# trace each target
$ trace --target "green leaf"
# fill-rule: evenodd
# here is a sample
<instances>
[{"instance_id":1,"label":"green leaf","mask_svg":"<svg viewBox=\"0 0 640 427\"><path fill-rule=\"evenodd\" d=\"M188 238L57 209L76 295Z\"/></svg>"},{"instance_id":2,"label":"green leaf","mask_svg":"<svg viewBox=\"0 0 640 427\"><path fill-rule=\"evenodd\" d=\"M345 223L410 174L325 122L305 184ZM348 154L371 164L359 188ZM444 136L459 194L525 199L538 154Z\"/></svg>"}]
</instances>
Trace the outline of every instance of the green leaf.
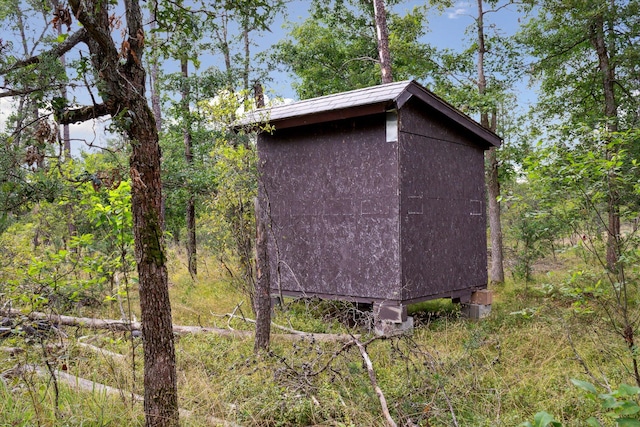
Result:
<instances>
[{"instance_id":1,"label":"green leaf","mask_svg":"<svg viewBox=\"0 0 640 427\"><path fill-rule=\"evenodd\" d=\"M584 381L575 379L571 379L571 382L576 386L594 395L598 394L596 389L595 388L591 383Z\"/></svg>"},{"instance_id":2,"label":"green leaf","mask_svg":"<svg viewBox=\"0 0 640 427\"><path fill-rule=\"evenodd\" d=\"M550 426L557 427L561 427L561 423L555 420L553 416L545 411L542 411L535 414L534 418L534 422L533 427L546 427Z\"/></svg>"},{"instance_id":3,"label":"green leaf","mask_svg":"<svg viewBox=\"0 0 640 427\"><path fill-rule=\"evenodd\" d=\"M602 394L598 396L603 402L602 403L602 407L608 409L614 409L619 407L622 406L622 402L619 401L614 397L608 394Z\"/></svg>"},{"instance_id":4,"label":"green leaf","mask_svg":"<svg viewBox=\"0 0 640 427\"><path fill-rule=\"evenodd\" d=\"M621 404L619 411L617 413L620 415L632 415L637 413L640 412L640 406L634 401L626 401Z\"/></svg>"},{"instance_id":5,"label":"green leaf","mask_svg":"<svg viewBox=\"0 0 640 427\"><path fill-rule=\"evenodd\" d=\"M619 396L634 396L640 393L640 388L635 386L631 386L623 383L619 385L618 392Z\"/></svg>"},{"instance_id":6,"label":"green leaf","mask_svg":"<svg viewBox=\"0 0 640 427\"><path fill-rule=\"evenodd\" d=\"M586 420L587 425L591 427L602 427L601 423L594 417L591 417Z\"/></svg>"},{"instance_id":7,"label":"green leaf","mask_svg":"<svg viewBox=\"0 0 640 427\"><path fill-rule=\"evenodd\" d=\"M616 421L619 427L640 427L640 421L636 419L624 418L618 418Z\"/></svg>"},{"instance_id":8,"label":"green leaf","mask_svg":"<svg viewBox=\"0 0 640 427\"><path fill-rule=\"evenodd\" d=\"M58 43L62 43L63 42L68 38L68 34L59 34L56 40Z\"/></svg>"}]
</instances>

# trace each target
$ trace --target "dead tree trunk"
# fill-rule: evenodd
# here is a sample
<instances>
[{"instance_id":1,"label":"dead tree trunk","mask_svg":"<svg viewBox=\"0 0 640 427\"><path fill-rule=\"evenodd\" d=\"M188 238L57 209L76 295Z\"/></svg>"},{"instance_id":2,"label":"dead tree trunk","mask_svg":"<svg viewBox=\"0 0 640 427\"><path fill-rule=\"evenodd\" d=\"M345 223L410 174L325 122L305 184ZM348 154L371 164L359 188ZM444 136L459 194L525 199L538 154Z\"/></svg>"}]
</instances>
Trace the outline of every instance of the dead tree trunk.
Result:
<instances>
[{"instance_id":1,"label":"dead tree trunk","mask_svg":"<svg viewBox=\"0 0 640 427\"><path fill-rule=\"evenodd\" d=\"M182 103L184 122L183 126L184 150L186 163L190 169L193 165L193 142L191 130L190 107L190 91L188 79L188 59L184 56L181 60L181 67L183 80L182 93ZM189 188L189 197L186 204L186 213L187 241L186 245L188 262L188 270L193 279L197 274L196 223L195 206L195 197L192 190Z\"/></svg>"},{"instance_id":2,"label":"dead tree trunk","mask_svg":"<svg viewBox=\"0 0 640 427\"><path fill-rule=\"evenodd\" d=\"M501 225L500 198L499 163L497 157L496 147L491 147L487 153L487 160L486 181L488 196L488 210L491 246L491 262L489 270L489 276L492 283L504 283L503 239Z\"/></svg>"},{"instance_id":3,"label":"dead tree trunk","mask_svg":"<svg viewBox=\"0 0 640 427\"><path fill-rule=\"evenodd\" d=\"M69 13L68 8L60 4L58 0L52 0L51 3L54 13L58 18L55 25L59 38L63 36L63 21L62 16ZM61 138L63 150L63 155L65 160L70 159L71 155L70 124L63 124ZM70 237L76 235L76 227L73 221L73 213L74 209L72 204L66 204L67 224L67 228ZM65 105L68 104L68 91L66 86L62 86L60 90L61 97L64 101ZM63 69L66 69L66 58L64 54L58 58Z\"/></svg>"},{"instance_id":4,"label":"dead tree trunk","mask_svg":"<svg viewBox=\"0 0 640 427\"><path fill-rule=\"evenodd\" d=\"M393 82L389 44L389 39L385 5L384 0L374 0L374 6L375 22L379 56L381 70L382 82L384 84Z\"/></svg>"},{"instance_id":5,"label":"dead tree trunk","mask_svg":"<svg viewBox=\"0 0 640 427\"><path fill-rule=\"evenodd\" d=\"M487 156L486 181L488 197L488 210L491 245L491 264L489 270L489 278L492 283L504 283L503 254L503 244L501 224L499 166L497 155L496 147L491 147L488 152ZM482 97L486 91L486 78L484 69L486 48L485 44L483 0L477 0L478 14L477 20L478 52L477 68L478 72L478 92ZM485 110L481 112L481 125L495 133L497 125L497 113L494 107L492 118L490 123L489 116L489 112Z\"/></svg>"},{"instance_id":6,"label":"dead tree trunk","mask_svg":"<svg viewBox=\"0 0 640 427\"><path fill-rule=\"evenodd\" d=\"M270 285L270 268L267 247L267 215L265 215L265 210L257 197L255 203L256 237L256 285L254 303L254 311L256 315L256 327L254 347L255 352L268 349L270 340L271 310Z\"/></svg>"}]
</instances>

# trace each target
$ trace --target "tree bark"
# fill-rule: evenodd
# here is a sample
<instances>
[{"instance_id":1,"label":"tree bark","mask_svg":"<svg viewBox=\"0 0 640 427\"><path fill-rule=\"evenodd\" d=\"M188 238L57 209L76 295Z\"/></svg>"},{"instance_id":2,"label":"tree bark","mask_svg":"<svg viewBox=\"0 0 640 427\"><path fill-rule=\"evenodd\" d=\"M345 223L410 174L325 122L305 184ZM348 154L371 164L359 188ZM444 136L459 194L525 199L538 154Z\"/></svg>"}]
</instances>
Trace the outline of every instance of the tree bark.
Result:
<instances>
[{"instance_id":1,"label":"tree bark","mask_svg":"<svg viewBox=\"0 0 640 427\"><path fill-rule=\"evenodd\" d=\"M139 289L144 356L144 405L146 426L178 426L178 417L176 362L169 295L164 240L161 217L162 191L160 175L160 148L155 119L145 96L145 71L142 65L144 38L141 9L137 0L124 0L126 19L126 37L119 50L111 36L108 3L98 0L68 0L74 15L90 35L86 43L91 54L92 66L101 82L102 98L111 116L118 119L116 123L128 138L132 148L130 159L130 175L132 183L131 198L136 257L139 280Z\"/></svg>"},{"instance_id":2,"label":"tree bark","mask_svg":"<svg viewBox=\"0 0 640 427\"><path fill-rule=\"evenodd\" d=\"M254 311L256 315L256 328L254 346L254 351L267 350L269 346L270 340L271 310L270 283L270 269L267 245L267 217L265 209L261 204L259 198L255 198L255 205L256 237L256 285L254 303Z\"/></svg>"},{"instance_id":3,"label":"tree bark","mask_svg":"<svg viewBox=\"0 0 640 427\"><path fill-rule=\"evenodd\" d=\"M501 224L500 195L499 166L496 147L491 147L487 153L487 164L485 178L487 188L489 225L491 245L491 262L489 270L489 279L491 283L504 283L503 252L503 242ZM477 0L478 15L477 21L478 58L477 62L478 82L478 93L484 97L486 90L486 78L484 68L486 48L485 44L483 0ZM481 125L495 133L497 126L497 113L494 108L491 122L489 118L489 112L485 110L481 112Z\"/></svg>"},{"instance_id":4,"label":"tree bark","mask_svg":"<svg viewBox=\"0 0 640 427\"><path fill-rule=\"evenodd\" d=\"M383 84L394 82L392 73L388 31L385 4L384 0L373 0L374 8L376 31L382 80Z\"/></svg>"},{"instance_id":5,"label":"tree bark","mask_svg":"<svg viewBox=\"0 0 640 427\"><path fill-rule=\"evenodd\" d=\"M132 207L135 243L135 250L140 284L139 289L144 356L145 412L147 426L178 426L177 388L176 365L164 243L161 221L161 210L162 198L160 174L160 152L154 118L145 101L132 110L137 112L143 119L130 133L133 149L130 161L132 180Z\"/></svg>"}]
</instances>

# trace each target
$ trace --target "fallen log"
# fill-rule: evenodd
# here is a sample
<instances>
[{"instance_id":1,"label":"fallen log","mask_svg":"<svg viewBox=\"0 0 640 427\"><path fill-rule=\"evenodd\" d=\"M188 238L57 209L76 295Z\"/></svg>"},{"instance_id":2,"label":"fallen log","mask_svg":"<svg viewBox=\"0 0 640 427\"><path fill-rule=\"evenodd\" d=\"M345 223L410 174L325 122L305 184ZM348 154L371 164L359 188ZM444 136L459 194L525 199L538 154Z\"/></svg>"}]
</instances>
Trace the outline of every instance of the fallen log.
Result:
<instances>
[{"instance_id":1,"label":"fallen log","mask_svg":"<svg viewBox=\"0 0 640 427\"><path fill-rule=\"evenodd\" d=\"M270 326L289 333L287 334L275 334L274 337L281 337L286 339L305 338L322 342L334 341L346 343L347 342L354 338L360 338L360 334L337 334L315 333L310 333L298 330L277 324L273 322L270 322ZM228 317L230 320L235 318L243 321L246 323L256 324L256 320L243 316L235 315L235 309L233 313L217 314L211 312L211 315L218 317Z\"/></svg>"},{"instance_id":2,"label":"fallen log","mask_svg":"<svg viewBox=\"0 0 640 427\"><path fill-rule=\"evenodd\" d=\"M140 330L140 322L128 322L120 320L103 319L99 319L83 317L75 317L62 315L50 314L33 311L28 313L24 313L16 309L4 309L0 311L0 315L11 317L25 316L32 320L47 320L54 324L68 326L85 327L95 329L107 329L117 331L121 331Z\"/></svg>"},{"instance_id":3,"label":"fallen log","mask_svg":"<svg viewBox=\"0 0 640 427\"><path fill-rule=\"evenodd\" d=\"M86 392L96 393L112 396L130 396L136 402L141 403L145 401L143 396L80 377L58 370L53 370L53 373L56 377L58 381L67 385L73 389ZM41 377L47 378L51 375L49 371L41 367L34 365L26 365L19 368L22 373L27 373L31 372ZM236 427L240 427L238 424L215 417L207 415L206 419L209 424L215 426ZM180 416L184 418L190 418L195 416L195 412L184 409L179 409Z\"/></svg>"},{"instance_id":4,"label":"fallen log","mask_svg":"<svg viewBox=\"0 0 640 427\"><path fill-rule=\"evenodd\" d=\"M26 316L32 320L46 320L56 325L80 327L84 327L92 329L104 329L114 331L141 331L141 322L131 322L113 319L105 319L82 317L77 317L37 312L24 313L16 309L0 309L0 315L10 317ZM243 331L212 327L173 325L173 332L179 335L207 333L230 337L253 337L254 331ZM290 340L308 339L313 341L324 342L336 341L339 342L346 342L351 340L354 336L347 334L333 334L307 333L300 331L295 331L295 333L281 334L274 334L273 338L280 338Z\"/></svg>"},{"instance_id":5,"label":"fallen log","mask_svg":"<svg viewBox=\"0 0 640 427\"><path fill-rule=\"evenodd\" d=\"M92 329L104 329L114 331L140 331L142 327L140 322L134 322L112 319L104 319L84 317L78 317L63 315L42 313L34 311L27 313L23 313L19 310L15 309L5 309L0 311L0 315L11 317L25 316L32 320L46 320L54 324L58 325L80 327L84 327ZM252 334L248 331L234 331L226 329L210 327L187 326L173 325L174 333L181 334L214 333L219 335L230 336L248 336Z\"/></svg>"}]
</instances>

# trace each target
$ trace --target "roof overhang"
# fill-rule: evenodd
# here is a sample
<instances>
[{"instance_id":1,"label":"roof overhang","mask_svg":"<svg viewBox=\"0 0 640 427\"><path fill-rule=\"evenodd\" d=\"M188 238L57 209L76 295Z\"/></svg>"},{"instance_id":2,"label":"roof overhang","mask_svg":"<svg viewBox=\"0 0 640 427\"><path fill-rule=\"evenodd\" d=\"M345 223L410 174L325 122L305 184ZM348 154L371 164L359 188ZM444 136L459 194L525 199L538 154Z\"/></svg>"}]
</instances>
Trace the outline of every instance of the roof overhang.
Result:
<instances>
[{"instance_id":1,"label":"roof overhang","mask_svg":"<svg viewBox=\"0 0 640 427\"><path fill-rule=\"evenodd\" d=\"M415 98L431 110L487 143L487 147L499 146L502 140L499 136L481 125L414 81L403 81L321 97L258 110L248 113L238 124L235 128L250 127L267 123L276 129L284 129L372 115L395 109L400 110L410 100Z\"/></svg>"}]
</instances>

